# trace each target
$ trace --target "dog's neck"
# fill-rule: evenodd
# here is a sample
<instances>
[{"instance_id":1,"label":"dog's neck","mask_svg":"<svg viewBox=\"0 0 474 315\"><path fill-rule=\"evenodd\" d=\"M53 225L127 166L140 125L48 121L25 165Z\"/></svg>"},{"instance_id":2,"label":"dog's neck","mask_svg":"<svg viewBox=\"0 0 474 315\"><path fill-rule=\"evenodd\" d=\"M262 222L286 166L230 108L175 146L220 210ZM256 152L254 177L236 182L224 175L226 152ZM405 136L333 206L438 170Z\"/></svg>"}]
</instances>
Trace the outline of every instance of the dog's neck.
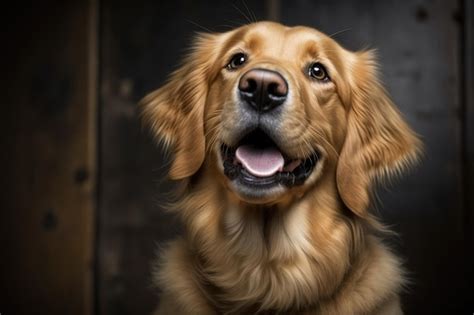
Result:
<instances>
[{"instance_id":1,"label":"dog's neck","mask_svg":"<svg viewBox=\"0 0 474 315\"><path fill-rule=\"evenodd\" d=\"M222 292L218 296L227 296L227 300L234 300L229 307L233 310L244 309L250 301L255 301L262 309L283 309L294 308L299 309L312 304L315 300L327 298L336 291L343 281L353 262L354 252L360 250L364 242L362 234L356 230L363 228L340 216L339 200L333 198L336 187L324 187L311 192L311 198L301 198L270 206L257 206L238 201L212 179L202 178L179 204L180 211L187 226L189 245L202 259L198 265L200 277ZM324 226L331 226L331 230L323 229ZM325 206L327 211L317 211ZM354 235L361 238L354 240Z\"/></svg>"},{"instance_id":2,"label":"dog's neck","mask_svg":"<svg viewBox=\"0 0 474 315\"><path fill-rule=\"evenodd\" d=\"M344 213L333 180L321 180L317 187L306 196L270 206L255 206L239 201L210 175L193 182L181 201L176 206L187 228L186 246L191 254L194 272L209 303L224 313L240 313L252 310L297 310L337 307L324 305L326 300L337 301L336 296L354 294L354 304L364 297L346 288L359 280L353 278L362 276L369 267L360 263L365 255L373 255L384 249L375 238L371 237L361 220ZM399 271L396 260L379 263L386 266L388 278ZM376 281L386 281L377 275L369 279L370 288ZM393 283L387 292L401 284ZM386 253L380 257L393 257Z\"/></svg>"}]
</instances>

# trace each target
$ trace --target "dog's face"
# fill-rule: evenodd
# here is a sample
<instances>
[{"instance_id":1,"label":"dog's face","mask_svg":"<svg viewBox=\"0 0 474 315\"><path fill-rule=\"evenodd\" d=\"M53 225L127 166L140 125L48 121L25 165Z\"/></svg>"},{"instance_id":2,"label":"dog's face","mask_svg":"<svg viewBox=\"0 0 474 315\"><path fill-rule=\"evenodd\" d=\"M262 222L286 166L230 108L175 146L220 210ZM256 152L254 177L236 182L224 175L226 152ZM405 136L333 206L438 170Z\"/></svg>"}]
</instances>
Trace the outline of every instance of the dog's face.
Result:
<instances>
[{"instance_id":1,"label":"dog's face","mask_svg":"<svg viewBox=\"0 0 474 315\"><path fill-rule=\"evenodd\" d=\"M170 174L172 178L181 179L193 176L205 163L217 176L217 181L224 185L238 198L249 203L276 203L295 196L301 196L326 177L333 181L341 198L348 207L362 216L369 202L369 187L374 176L398 170L415 157L418 149L418 140L403 121L377 80L375 66L370 52L353 53L344 49L329 37L313 29L302 27L291 28L275 23L263 22L245 26L223 34L201 36L189 57L166 85L146 98L144 112L146 118L163 142L172 148L175 155Z\"/></svg>"},{"instance_id":2,"label":"dog's face","mask_svg":"<svg viewBox=\"0 0 474 315\"><path fill-rule=\"evenodd\" d=\"M344 70L339 68L342 51L335 42L317 31L307 28L289 28L273 24L259 24L235 32L228 41L228 45L220 58L219 72L210 88L206 125L211 137L217 139L214 149L221 171L226 174L232 190L241 198L250 202L275 202L294 190L304 190L313 184L323 172L325 162L330 155L334 159L341 146L345 130L345 108L335 85ZM217 112L219 118L213 120Z\"/></svg>"}]
</instances>

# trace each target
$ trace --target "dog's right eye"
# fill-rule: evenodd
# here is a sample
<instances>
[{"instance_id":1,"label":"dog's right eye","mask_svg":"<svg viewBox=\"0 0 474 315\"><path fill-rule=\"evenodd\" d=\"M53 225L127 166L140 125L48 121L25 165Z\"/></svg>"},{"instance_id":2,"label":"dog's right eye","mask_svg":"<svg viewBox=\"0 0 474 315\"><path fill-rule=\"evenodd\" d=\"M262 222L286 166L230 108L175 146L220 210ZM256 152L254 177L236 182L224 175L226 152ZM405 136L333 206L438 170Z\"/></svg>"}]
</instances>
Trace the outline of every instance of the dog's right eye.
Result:
<instances>
[{"instance_id":1,"label":"dog's right eye","mask_svg":"<svg viewBox=\"0 0 474 315\"><path fill-rule=\"evenodd\" d=\"M323 65L321 63L317 62L315 63L314 63L309 67L308 72L309 76L320 81L329 81L329 77L327 71Z\"/></svg>"},{"instance_id":2,"label":"dog's right eye","mask_svg":"<svg viewBox=\"0 0 474 315\"><path fill-rule=\"evenodd\" d=\"M233 55L226 67L229 70L234 70L242 66L247 60L247 56L243 53L238 53L234 55Z\"/></svg>"}]
</instances>

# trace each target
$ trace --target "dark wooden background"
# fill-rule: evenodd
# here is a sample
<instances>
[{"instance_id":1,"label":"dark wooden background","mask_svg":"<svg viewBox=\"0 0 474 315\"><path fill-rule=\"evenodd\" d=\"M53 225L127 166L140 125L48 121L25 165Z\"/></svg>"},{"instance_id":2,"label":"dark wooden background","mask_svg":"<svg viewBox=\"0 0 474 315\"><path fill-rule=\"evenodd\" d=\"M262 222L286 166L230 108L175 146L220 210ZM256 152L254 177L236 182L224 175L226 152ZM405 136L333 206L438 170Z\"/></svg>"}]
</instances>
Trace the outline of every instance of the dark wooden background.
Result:
<instances>
[{"instance_id":1,"label":"dark wooden background","mask_svg":"<svg viewBox=\"0 0 474 315\"><path fill-rule=\"evenodd\" d=\"M159 298L151 283L151 264L160 245L179 233L180 223L160 209L172 184L163 181L165 159L137 118L137 103L145 94L158 87L175 67L196 31L224 31L247 22L244 15L255 15L258 20L271 19L291 25L310 25L332 35L346 47L355 50L369 47L377 48L385 85L408 121L422 137L426 147L423 162L404 178L379 191L379 201L374 209L401 237L389 241L405 259L412 284L402 299L406 314L470 314L474 312L473 262L474 242L473 200L474 192L474 5L472 0L384 0L318 0L221 1L89 0L85 1L50 1L18 5L4 10L2 22L4 84L2 126L2 164L5 168L0 180L2 187L0 234L4 249L0 254L0 314L149 314Z\"/></svg>"}]
</instances>

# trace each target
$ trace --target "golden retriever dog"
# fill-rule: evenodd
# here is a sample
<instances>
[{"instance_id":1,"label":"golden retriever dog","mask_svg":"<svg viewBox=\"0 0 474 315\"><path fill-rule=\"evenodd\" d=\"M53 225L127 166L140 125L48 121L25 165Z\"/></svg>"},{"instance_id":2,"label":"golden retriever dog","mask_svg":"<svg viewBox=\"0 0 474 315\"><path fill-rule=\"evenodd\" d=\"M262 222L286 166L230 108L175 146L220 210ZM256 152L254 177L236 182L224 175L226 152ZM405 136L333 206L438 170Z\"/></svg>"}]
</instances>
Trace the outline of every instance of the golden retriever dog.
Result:
<instances>
[{"instance_id":1,"label":"golden retriever dog","mask_svg":"<svg viewBox=\"0 0 474 315\"><path fill-rule=\"evenodd\" d=\"M400 261L381 240L384 228L368 211L374 181L381 178L391 178L416 161L420 146L418 138L404 121L377 78L377 67L372 51L350 52L322 33L309 27L287 27L273 22L257 22L225 33L199 35L187 58L164 86L145 97L141 106L144 121L173 157L168 176L183 183L179 196L170 207L183 221L187 233L164 250L154 278L162 291L158 314L402 314L399 295L404 283Z\"/></svg>"}]
</instances>

